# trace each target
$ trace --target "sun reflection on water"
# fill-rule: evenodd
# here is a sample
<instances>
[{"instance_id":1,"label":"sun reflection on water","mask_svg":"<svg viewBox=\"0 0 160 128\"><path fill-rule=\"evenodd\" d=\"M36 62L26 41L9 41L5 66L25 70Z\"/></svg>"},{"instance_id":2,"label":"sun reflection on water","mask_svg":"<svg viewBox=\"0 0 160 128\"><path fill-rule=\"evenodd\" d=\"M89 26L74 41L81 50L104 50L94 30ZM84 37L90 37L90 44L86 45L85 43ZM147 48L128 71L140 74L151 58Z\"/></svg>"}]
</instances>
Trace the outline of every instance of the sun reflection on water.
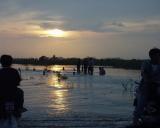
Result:
<instances>
[{"instance_id":1,"label":"sun reflection on water","mask_svg":"<svg viewBox=\"0 0 160 128\"><path fill-rule=\"evenodd\" d=\"M50 92L51 104L48 106L54 109L58 112L64 112L68 110L69 109L68 104L68 99L67 101L68 93L68 89L66 87L66 82L64 81L60 81L56 75L54 75L50 78L49 83L50 87L53 87Z\"/></svg>"},{"instance_id":2,"label":"sun reflection on water","mask_svg":"<svg viewBox=\"0 0 160 128\"><path fill-rule=\"evenodd\" d=\"M51 105L49 105L49 107L53 107L52 108L57 110L58 111L63 111L63 112L68 110L69 109L68 104L67 98L68 94L68 90L53 90L52 92L51 90L50 96L52 103L51 101Z\"/></svg>"},{"instance_id":3,"label":"sun reflection on water","mask_svg":"<svg viewBox=\"0 0 160 128\"><path fill-rule=\"evenodd\" d=\"M55 65L49 68L53 71L58 71L58 72L62 70L62 67L58 65Z\"/></svg>"},{"instance_id":4,"label":"sun reflection on water","mask_svg":"<svg viewBox=\"0 0 160 128\"><path fill-rule=\"evenodd\" d=\"M54 76L49 80L49 85L52 87L62 89L60 88L64 88L64 84L66 83L60 81L58 77Z\"/></svg>"}]
</instances>

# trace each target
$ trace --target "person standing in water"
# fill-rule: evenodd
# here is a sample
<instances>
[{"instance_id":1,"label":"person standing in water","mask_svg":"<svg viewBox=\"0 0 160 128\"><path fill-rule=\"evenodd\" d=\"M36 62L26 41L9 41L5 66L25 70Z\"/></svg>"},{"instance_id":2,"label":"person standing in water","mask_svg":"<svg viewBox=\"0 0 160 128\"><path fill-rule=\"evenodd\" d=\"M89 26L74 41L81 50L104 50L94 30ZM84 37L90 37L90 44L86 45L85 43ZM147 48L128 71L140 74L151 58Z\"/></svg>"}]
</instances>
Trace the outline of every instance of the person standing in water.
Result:
<instances>
[{"instance_id":1,"label":"person standing in water","mask_svg":"<svg viewBox=\"0 0 160 128\"><path fill-rule=\"evenodd\" d=\"M77 62L77 74L80 74L81 64L81 59L78 59Z\"/></svg>"},{"instance_id":2,"label":"person standing in water","mask_svg":"<svg viewBox=\"0 0 160 128\"><path fill-rule=\"evenodd\" d=\"M10 101L14 101L14 105L16 113L17 111L17 116L21 117L21 112L26 111L26 110L27 109L23 108L24 98L24 93L22 89L18 88L18 87L20 84L21 78L17 70L11 67L13 59L12 58L10 55L2 55L0 59L0 60L2 67L0 70L0 105L1 105L5 102L9 100ZM3 110L1 114L0 112L0 117L2 117Z\"/></svg>"},{"instance_id":3,"label":"person standing in water","mask_svg":"<svg viewBox=\"0 0 160 128\"><path fill-rule=\"evenodd\" d=\"M101 76L106 74L106 70L105 72L104 67L99 67L99 75L101 75Z\"/></svg>"},{"instance_id":4,"label":"person standing in water","mask_svg":"<svg viewBox=\"0 0 160 128\"><path fill-rule=\"evenodd\" d=\"M94 62L93 58L89 58L88 65L88 73L89 75L93 75L94 69Z\"/></svg>"},{"instance_id":5,"label":"person standing in water","mask_svg":"<svg viewBox=\"0 0 160 128\"><path fill-rule=\"evenodd\" d=\"M87 74L88 64L88 59L86 58L84 58L83 63L83 69L85 76Z\"/></svg>"}]
</instances>

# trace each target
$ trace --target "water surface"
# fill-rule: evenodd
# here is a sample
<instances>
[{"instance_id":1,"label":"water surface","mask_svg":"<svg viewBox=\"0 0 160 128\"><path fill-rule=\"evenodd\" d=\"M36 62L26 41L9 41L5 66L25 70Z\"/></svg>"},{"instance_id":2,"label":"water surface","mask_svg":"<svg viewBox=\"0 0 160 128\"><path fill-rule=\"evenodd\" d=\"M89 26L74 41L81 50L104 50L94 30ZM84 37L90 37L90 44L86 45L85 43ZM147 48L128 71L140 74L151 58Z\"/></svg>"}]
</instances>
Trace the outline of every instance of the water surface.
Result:
<instances>
[{"instance_id":1,"label":"water surface","mask_svg":"<svg viewBox=\"0 0 160 128\"><path fill-rule=\"evenodd\" d=\"M28 66L26 67L18 65L15 65L16 68L20 67L23 80L21 83L21 87L25 93L25 106L29 111L23 114L22 120L20 122L20 127L25 128L30 128L35 127L39 128L41 127L45 128L58 127L70 128L79 127L84 128L89 127L102 128L106 127L113 128L122 127L131 121L133 108L132 106L133 98L134 98L133 93L135 85L134 82L140 80L139 71L133 70L116 69L110 68L106 68L107 76L98 76L98 68L95 68L95 72L93 76L80 74L80 75L77 74L73 75L73 70L74 66L53 66L47 67L50 70L45 76L42 74L42 70L46 67L40 66ZM53 71L61 71L61 73L69 78L66 80L59 80L56 74L51 71ZM65 67L64 72L61 68ZM35 67L36 71L31 70ZM123 86L127 87L125 90Z\"/></svg>"}]
</instances>

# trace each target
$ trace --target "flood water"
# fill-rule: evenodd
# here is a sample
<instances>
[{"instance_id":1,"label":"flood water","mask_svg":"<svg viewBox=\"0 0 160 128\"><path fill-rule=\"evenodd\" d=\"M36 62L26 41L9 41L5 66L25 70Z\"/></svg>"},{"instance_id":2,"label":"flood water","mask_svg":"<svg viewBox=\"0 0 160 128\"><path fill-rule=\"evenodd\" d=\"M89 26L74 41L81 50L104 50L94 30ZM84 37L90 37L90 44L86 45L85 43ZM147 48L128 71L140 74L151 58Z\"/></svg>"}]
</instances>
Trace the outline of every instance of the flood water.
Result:
<instances>
[{"instance_id":1,"label":"flood water","mask_svg":"<svg viewBox=\"0 0 160 128\"><path fill-rule=\"evenodd\" d=\"M98 68L95 68L95 72L93 76L81 74L77 74L73 75L73 70L74 66L60 66L56 65L47 68L52 71L47 73L43 76L42 70L46 67L40 66L26 66L17 65L13 66L16 68L20 67L23 80L21 83L21 87L25 93L25 107L29 110L23 114L22 118L19 122L19 127L22 128L78 128L115 128L120 128L130 123L132 116L133 108L132 104L134 96L134 91L135 85L134 81L140 81L140 75L139 71L135 70L127 70L121 69L105 68L106 72L106 76L99 76L98 72ZM57 75L53 71L61 71L61 74L67 76L68 79L64 80L58 79ZM31 70L35 67L36 71ZM64 67L65 69L63 72L62 68Z\"/></svg>"}]
</instances>

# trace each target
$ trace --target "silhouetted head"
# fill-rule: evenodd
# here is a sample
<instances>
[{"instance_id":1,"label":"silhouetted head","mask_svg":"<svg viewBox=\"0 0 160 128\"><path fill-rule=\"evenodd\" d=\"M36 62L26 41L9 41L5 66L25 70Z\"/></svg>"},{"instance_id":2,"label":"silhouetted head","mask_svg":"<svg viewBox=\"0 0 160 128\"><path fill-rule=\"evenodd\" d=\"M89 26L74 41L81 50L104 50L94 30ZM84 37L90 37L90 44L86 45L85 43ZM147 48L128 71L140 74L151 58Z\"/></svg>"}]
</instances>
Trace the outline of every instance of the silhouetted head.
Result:
<instances>
[{"instance_id":1,"label":"silhouetted head","mask_svg":"<svg viewBox=\"0 0 160 128\"><path fill-rule=\"evenodd\" d=\"M10 55L2 55L0 59L0 60L2 67L10 67L12 65L13 59Z\"/></svg>"},{"instance_id":2,"label":"silhouetted head","mask_svg":"<svg viewBox=\"0 0 160 128\"><path fill-rule=\"evenodd\" d=\"M154 48L150 50L149 53L149 57L150 57L152 62L154 63L158 63L160 60L160 49L156 48Z\"/></svg>"}]
</instances>

